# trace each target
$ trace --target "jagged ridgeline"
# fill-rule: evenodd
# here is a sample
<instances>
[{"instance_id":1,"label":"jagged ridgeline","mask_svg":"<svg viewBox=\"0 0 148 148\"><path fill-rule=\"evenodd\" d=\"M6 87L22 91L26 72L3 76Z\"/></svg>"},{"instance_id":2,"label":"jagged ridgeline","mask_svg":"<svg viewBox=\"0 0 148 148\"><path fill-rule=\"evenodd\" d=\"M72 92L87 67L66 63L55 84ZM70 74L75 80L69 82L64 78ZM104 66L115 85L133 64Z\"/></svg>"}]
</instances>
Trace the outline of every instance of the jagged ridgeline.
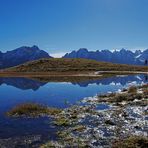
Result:
<instances>
[{"instance_id":1,"label":"jagged ridgeline","mask_svg":"<svg viewBox=\"0 0 148 148\"><path fill-rule=\"evenodd\" d=\"M112 52L109 50L101 50L93 51L89 51L85 48L82 48L77 51L73 51L64 55L63 58L80 58L91 59L99 61L104 61L109 62L122 64L139 65L143 65L145 64L145 60L148 60L148 49L143 51L140 50L132 51L124 49L122 49L118 51L116 50Z\"/></svg>"},{"instance_id":2,"label":"jagged ridgeline","mask_svg":"<svg viewBox=\"0 0 148 148\"><path fill-rule=\"evenodd\" d=\"M137 65L147 65L145 64L146 62L144 61L148 61L148 49L144 51L138 50L137 50L134 52L133 52L129 50L121 49L120 51L116 51L112 52L108 50L104 50L98 51L100 50L94 51L88 51L87 49L83 48L82 48L77 51L73 51L64 55L63 58L78 58L89 59L97 61L102 62L102 61L107 62L122 64ZM53 58L45 51L40 49L36 46L35 45L31 47L23 46L14 50L8 51L4 53L0 52L0 69L8 68L11 67L19 65L29 61L37 60L43 58ZM61 61L63 64L62 60Z\"/></svg>"}]
</instances>

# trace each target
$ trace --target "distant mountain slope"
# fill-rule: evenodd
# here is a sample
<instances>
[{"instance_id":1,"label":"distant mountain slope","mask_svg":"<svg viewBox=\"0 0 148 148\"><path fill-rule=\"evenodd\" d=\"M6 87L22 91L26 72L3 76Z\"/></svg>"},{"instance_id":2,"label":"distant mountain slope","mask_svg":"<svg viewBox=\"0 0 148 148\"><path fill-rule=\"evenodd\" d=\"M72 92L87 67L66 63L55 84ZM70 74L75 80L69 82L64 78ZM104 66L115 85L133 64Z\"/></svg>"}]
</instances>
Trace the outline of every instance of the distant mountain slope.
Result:
<instances>
[{"instance_id":1,"label":"distant mountain slope","mask_svg":"<svg viewBox=\"0 0 148 148\"><path fill-rule=\"evenodd\" d=\"M14 66L25 63L26 62L36 60L42 58L51 58L51 56L47 55L49 54L42 50L41 50L36 46L28 47L25 46L21 47L11 51L8 51L5 53L0 52L0 69L5 68L6 68Z\"/></svg>"},{"instance_id":2,"label":"distant mountain slope","mask_svg":"<svg viewBox=\"0 0 148 148\"><path fill-rule=\"evenodd\" d=\"M134 52L130 51L131 50L121 49L120 51L116 51L112 52L108 50L104 50L98 51L100 50L94 51L89 51L85 48L82 48L77 51L73 51L70 53L65 54L63 57L64 58L82 58L91 59L99 61L109 62L122 64L139 65L144 65L144 61L147 60L148 60L148 49L142 52L143 51L138 50Z\"/></svg>"},{"instance_id":3,"label":"distant mountain slope","mask_svg":"<svg viewBox=\"0 0 148 148\"><path fill-rule=\"evenodd\" d=\"M6 71L13 72L55 72L60 74L60 72L71 72L78 73L84 71L84 72L89 71L89 72L92 71L146 71L147 69L147 67L141 66L133 66L121 64L116 64L104 62L99 62L94 60L82 59L67 59L61 58L55 59L57 58L53 58L51 59L42 59L30 62L14 67L7 69L6 70Z\"/></svg>"}]
</instances>

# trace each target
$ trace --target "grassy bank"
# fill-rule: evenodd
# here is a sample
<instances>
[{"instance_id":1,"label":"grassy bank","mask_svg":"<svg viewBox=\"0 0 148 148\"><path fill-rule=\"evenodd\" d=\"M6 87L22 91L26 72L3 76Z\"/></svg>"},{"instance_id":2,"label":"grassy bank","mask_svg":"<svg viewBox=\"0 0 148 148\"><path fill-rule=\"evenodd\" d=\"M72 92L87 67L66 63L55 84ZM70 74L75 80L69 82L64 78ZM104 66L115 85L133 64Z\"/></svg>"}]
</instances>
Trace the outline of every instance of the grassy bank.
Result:
<instances>
[{"instance_id":1,"label":"grassy bank","mask_svg":"<svg viewBox=\"0 0 148 148\"><path fill-rule=\"evenodd\" d=\"M7 116L12 117L23 117L21 116L28 117L35 117L47 115L51 115L52 116L57 114L61 112L61 110L56 108L50 108L46 106L40 104L32 103L23 103L25 104L21 104L16 106L6 113Z\"/></svg>"},{"instance_id":2,"label":"grassy bank","mask_svg":"<svg viewBox=\"0 0 148 148\"><path fill-rule=\"evenodd\" d=\"M4 70L4 72L24 72L35 73L35 72L39 73L43 73L48 72L52 74L57 74L57 75L62 73L65 74L78 74L81 72L87 73L91 72L100 71L142 71L147 72L147 67L143 66L136 66L121 64L116 64L105 62L98 62L93 60L81 59L72 59L56 58L54 59L42 59L30 62L28 62L24 64Z\"/></svg>"}]
</instances>

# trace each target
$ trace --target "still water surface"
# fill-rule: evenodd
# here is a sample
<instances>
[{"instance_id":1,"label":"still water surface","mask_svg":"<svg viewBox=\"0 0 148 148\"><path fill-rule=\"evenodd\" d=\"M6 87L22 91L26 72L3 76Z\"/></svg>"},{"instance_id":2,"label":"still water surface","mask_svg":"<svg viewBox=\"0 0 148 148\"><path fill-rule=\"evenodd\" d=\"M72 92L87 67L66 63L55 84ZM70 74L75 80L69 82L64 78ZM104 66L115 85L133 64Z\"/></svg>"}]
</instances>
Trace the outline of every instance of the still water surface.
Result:
<instances>
[{"instance_id":1,"label":"still water surface","mask_svg":"<svg viewBox=\"0 0 148 148\"><path fill-rule=\"evenodd\" d=\"M19 104L27 102L34 102L44 104L49 106L63 108L67 107L67 103L66 105L65 102L70 102L68 103L74 104L78 101L86 97L89 97L109 92L113 92L117 91L134 84L138 85L139 84L146 83L146 75L130 75L128 76L119 76L97 80L90 80L82 82L74 83L68 82L42 82L25 78L0 78L0 139L13 138L23 136L38 135L41 137L41 141L45 141L50 138L54 139L55 137L54 133L56 129L49 124L51 119L45 118L28 119L18 118L9 118L5 116L6 112L13 107ZM99 109L103 109L103 104Z\"/></svg>"}]
</instances>

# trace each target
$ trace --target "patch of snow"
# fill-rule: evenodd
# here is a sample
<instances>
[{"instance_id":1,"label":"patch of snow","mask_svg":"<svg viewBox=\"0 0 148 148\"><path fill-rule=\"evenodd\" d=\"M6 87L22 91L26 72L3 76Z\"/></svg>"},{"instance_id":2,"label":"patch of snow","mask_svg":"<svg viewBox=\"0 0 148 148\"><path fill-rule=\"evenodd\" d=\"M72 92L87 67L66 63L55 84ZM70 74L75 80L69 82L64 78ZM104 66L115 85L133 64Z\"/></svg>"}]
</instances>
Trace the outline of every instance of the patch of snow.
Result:
<instances>
[{"instance_id":1,"label":"patch of snow","mask_svg":"<svg viewBox=\"0 0 148 148\"><path fill-rule=\"evenodd\" d=\"M139 55L135 57L137 59L138 58L143 54L139 54Z\"/></svg>"},{"instance_id":2,"label":"patch of snow","mask_svg":"<svg viewBox=\"0 0 148 148\"><path fill-rule=\"evenodd\" d=\"M138 82L135 81L131 82L128 84L129 86L134 85L138 84L136 83Z\"/></svg>"},{"instance_id":3,"label":"patch of snow","mask_svg":"<svg viewBox=\"0 0 148 148\"><path fill-rule=\"evenodd\" d=\"M111 83L109 84L111 85L117 85L113 82Z\"/></svg>"},{"instance_id":4,"label":"patch of snow","mask_svg":"<svg viewBox=\"0 0 148 148\"><path fill-rule=\"evenodd\" d=\"M118 84L118 86L122 84L119 82L120 83L116 83L116 87Z\"/></svg>"},{"instance_id":5,"label":"patch of snow","mask_svg":"<svg viewBox=\"0 0 148 148\"><path fill-rule=\"evenodd\" d=\"M123 90L119 89L118 88L117 93L119 93Z\"/></svg>"},{"instance_id":6,"label":"patch of snow","mask_svg":"<svg viewBox=\"0 0 148 148\"><path fill-rule=\"evenodd\" d=\"M139 76L135 76L138 80L142 80Z\"/></svg>"}]
</instances>

